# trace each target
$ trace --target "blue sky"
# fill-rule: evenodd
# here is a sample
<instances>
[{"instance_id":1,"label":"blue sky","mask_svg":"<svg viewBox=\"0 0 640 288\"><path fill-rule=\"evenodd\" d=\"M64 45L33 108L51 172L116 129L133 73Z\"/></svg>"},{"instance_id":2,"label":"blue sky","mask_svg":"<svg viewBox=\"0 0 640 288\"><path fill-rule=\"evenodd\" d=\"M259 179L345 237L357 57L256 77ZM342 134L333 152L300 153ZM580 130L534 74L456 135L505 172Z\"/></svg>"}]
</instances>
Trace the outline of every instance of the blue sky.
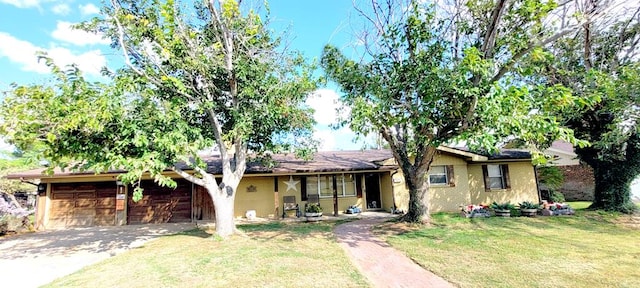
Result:
<instances>
[{"instance_id":1,"label":"blue sky","mask_svg":"<svg viewBox=\"0 0 640 288\"><path fill-rule=\"evenodd\" d=\"M4 91L9 88L10 83L26 84L31 83L43 83L47 78L47 69L42 63L38 63L35 55L36 51L45 51L60 65L75 63L89 76L98 77L101 66L118 67L122 63L119 52L109 48L106 40L94 35L71 29L69 25L98 16L101 1L73 0L0 0L0 90ZM352 5L352 1L342 0L273 0L268 2L271 10L272 28L278 33L285 33L292 49L301 50L309 59L318 58L324 45L330 43L344 49L349 54L350 45L354 40L352 23L356 13ZM363 143L353 143L354 134L347 129L332 130L327 126L335 120L334 103L338 96L335 85L330 84L316 92L316 96L309 99L308 104L316 109L316 137L321 139L321 150L345 150L362 148Z\"/></svg>"}]
</instances>

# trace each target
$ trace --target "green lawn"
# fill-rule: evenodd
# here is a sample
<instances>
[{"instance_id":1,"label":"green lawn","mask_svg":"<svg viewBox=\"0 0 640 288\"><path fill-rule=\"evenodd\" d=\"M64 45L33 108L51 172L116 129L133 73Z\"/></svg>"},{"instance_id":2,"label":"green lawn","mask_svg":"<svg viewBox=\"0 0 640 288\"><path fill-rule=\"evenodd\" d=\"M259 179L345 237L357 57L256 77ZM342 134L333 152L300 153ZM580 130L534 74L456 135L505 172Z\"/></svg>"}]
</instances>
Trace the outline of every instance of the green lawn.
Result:
<instances>
[{"instance_id":1,"label":"green lawn","mask_svg":"<svg viewBox=\"0 0 640 288\"><path fill-rule=\"evenodd\" d=\"M195 230L182 234L164 237L151 242L140 248L129 251L52 282L48 287L368 287L367 283L352 265L334 239L331 231L335 223L294 223L290 224L276 223L246 226L239 227L247 234L222 241L203 231Z\"/></svg>"},{"instance_id":2,"label":"green lawn","mask_svg":"<svg viewBox=\"0 0 640 288\"><path fill-rule=\"evenodd\" d=\"M402 235L380 233L391 245L405 252L422 266L460 287L640 287L640 219L608 213L577 210L577 216L492 218L486 219L466 219L454 214L433 214L433 226L408 229L401 225ZM335 222L313 223L276 223L240 226L246 234L222 241L203 231L197 230L152 241L143 247L126 252L51 283L50 287L365 287L369 285L351 264L335 241L332 231ZM394 223L388 223L379 228L378 232L398 231ZM573 202L572 206L579 209L587 207L588 203Z\"/></svg>"},{"instance_id":3,"label":"green lawn","mask_svg":"<svg viewBox=\"0 0 640 288\"><path fill-rule=\"evenodd\" d=\"M433 216L433 227L419 228L407 233L387 237L388 242L396 248L403 251L425 268L461 287L640 287L640 229L627 226L622 222L637 223L639 219L609 213L578 210L576 216L560 216L529 218L520 217L508 218L466 219L453 214L438 214ZM572 207L582 209L588 206L588 202L573 202Z\"/></svg>"}]
</instances>

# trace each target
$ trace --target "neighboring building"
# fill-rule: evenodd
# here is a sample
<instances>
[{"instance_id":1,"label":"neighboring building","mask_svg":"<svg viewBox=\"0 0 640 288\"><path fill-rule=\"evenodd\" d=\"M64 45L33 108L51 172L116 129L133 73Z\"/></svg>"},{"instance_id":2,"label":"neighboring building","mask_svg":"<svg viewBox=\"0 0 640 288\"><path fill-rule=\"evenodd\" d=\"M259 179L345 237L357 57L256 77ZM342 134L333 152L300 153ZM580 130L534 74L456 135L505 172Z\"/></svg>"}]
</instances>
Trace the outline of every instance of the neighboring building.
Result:
<instances>
[{"instance_id":1,"label":"neighboring building","mask_svg":"<svg viewBox=\"0 0 640 288\"><path fill-rule=\"evenodd\" d=\"M335 200L338 205L338 213L343 213L351 205L359 206L363 211L390 211L392 207L407 212L409 195L401 173L389 150L368 150L364 151L348 151L318 152L311 161L296 159L292 154L271 156L276 164L272 169L255 163L248 165L245 175L238 187L235 202L235 217L255 214L257 217L276 218L283 216L283 196L293 196L301 208L311 195L319 195L319 202L326 214L333 214ZM36 227L40 229L73 226L120 225L146 223L209 221L215 220L215 212L211 201L205 189L180 178L175 174L167 172L168 176L176 178L177 188L173 189L158 186L150 180L140 182L145 191L143 199L135 203L131 199L132 188L121 185L116 179L121 170L102 174L64 172L56 170L54 175L45 176L41 169L8 175L12 179L40 179L37 203ZM458 211L462 205L497 202L540 201L530 154L522 151L506 150L497 155L487 156L447 147L441 147L429 173L431 212ZM220 174L220 158L213 156L206 159L209 173ZM338 196L334 199L334 176Z\"/></svg>"},{"instance_id":2,"label":"neighboring building","mask_svg":"<svg viewBox=\"0 0 640 288\"><path fill-rule=\"evenodd\" d=\"M578 160L573 147L570 143L563 141L554 141L551 147L544 151L545 154L552 156L551 165L558 167L562 171L564 178L564 182L562 186L559 190L564 196L567 201L592 201L594 196L595 185L594 181L593 170L587 165Z\"/></svg>"}]
</instances>

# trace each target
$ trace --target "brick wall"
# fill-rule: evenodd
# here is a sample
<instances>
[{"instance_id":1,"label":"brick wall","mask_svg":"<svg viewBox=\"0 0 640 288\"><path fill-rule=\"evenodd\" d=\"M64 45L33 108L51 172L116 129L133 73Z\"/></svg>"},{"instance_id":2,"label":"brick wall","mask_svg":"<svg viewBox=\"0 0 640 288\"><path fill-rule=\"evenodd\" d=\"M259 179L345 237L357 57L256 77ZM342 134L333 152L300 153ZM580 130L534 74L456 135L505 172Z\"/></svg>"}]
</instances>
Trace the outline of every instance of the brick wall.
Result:
<instances>
[{"instance_id":1,"label":"brick wall","mask_svg":"<svg viewBox=\"0 0 640 288\"><path fill-rule=\"evenodd\" d=\"M560 190L564 195L567 201L592 201L594 193L594 178L592 169L587 165L572 165L568 166L557 166L563 172L564 178L564 183Z\"/></svg>"}]
</instances>

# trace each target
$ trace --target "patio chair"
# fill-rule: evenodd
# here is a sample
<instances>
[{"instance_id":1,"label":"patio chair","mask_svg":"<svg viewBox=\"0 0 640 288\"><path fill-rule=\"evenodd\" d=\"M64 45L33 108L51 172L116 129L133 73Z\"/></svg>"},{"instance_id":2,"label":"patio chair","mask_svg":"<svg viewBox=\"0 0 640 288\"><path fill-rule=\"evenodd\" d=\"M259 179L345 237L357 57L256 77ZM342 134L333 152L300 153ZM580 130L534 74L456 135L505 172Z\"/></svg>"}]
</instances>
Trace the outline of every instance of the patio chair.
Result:
<instances>
[{"instance_id":1,"label":"patio chair","mask_svg":"<svg viewBox=\"0 0 640 288\"><path fill-rule=\"evenodd\" d=\"M294 196L283 196L283 211L282 218L285 218L287 215L287 211L296 211L296 217L300 217L301 214L298 203L296 201L296 197Z\"/></svg>"}]
</instances>

